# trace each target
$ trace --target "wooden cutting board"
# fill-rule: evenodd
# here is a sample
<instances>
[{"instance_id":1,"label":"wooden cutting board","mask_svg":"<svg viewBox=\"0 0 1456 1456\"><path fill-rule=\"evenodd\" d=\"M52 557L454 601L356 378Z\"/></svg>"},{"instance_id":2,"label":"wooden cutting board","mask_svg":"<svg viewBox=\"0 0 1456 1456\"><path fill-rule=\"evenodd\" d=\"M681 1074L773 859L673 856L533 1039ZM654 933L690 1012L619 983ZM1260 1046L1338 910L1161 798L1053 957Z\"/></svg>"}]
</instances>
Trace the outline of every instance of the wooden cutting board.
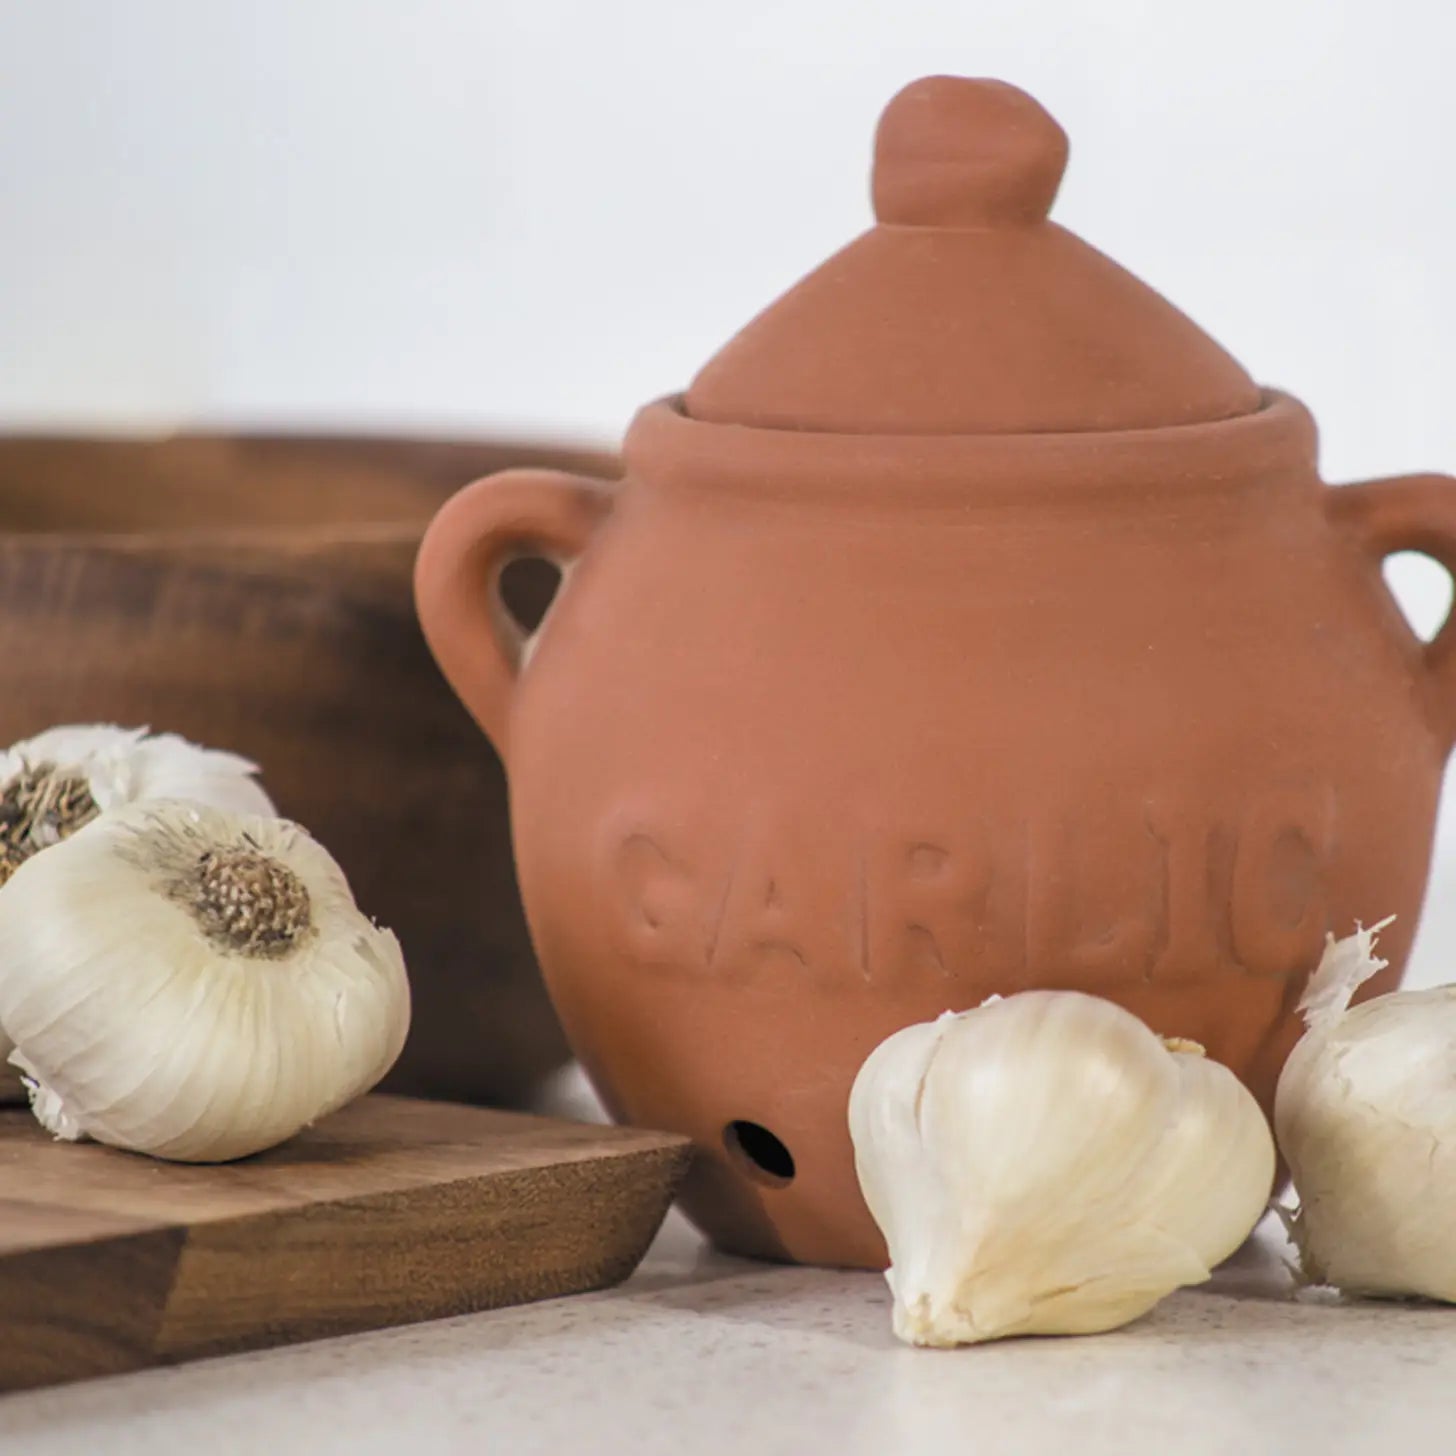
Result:
<instances>
[{"instance_id":1,"label":"wooden cutting board","mask_svg":"<svg viewBox=\"0 0 1456 1456\"><path fill-rule=\"evenodd\" d=\"M278 1149L238 1163L218 1166L172 1165L94 1145L56 1143L22 1109L0 1111L0 1389L12 1390L547 1298L606 1286L626 1278L646 1251L688 1163L690 1144L679 1136L374 1095L325 1120Z\"/></svg>"}]
</instances>

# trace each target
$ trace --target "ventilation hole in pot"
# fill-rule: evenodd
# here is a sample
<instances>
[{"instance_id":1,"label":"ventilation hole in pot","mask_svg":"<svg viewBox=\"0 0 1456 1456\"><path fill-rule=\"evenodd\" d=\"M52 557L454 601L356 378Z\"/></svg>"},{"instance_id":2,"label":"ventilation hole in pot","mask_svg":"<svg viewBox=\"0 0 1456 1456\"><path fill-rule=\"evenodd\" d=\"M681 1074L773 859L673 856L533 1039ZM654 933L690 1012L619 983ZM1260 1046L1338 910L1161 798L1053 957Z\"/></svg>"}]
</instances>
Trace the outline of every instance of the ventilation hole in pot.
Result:
<instances>
[{"instance_id":1,"label":"ventilation hole in pot","mask_svg":"<svg viewBox=\"0 0 1456 1456\"><path fill-rule=\"evenodd\" d=\"M540 557L522 557L509 562L500 574L500 593L508 611L528 634L538 628L561 583L562 575L560 568L550 561Z\"/></svg>"},{"instance_id":2,"label":"ventilation hole in pot","mask_svg":"<svg viewBox=\"0 0 1456 1456\"><path fill-rule=\"evenodd\" d=\"M753 1180L767 1186L779 1188L787 1186L795 1177L795 1163L790 1151L776 1135L762 1125L751 1121L735 1120L723 1129L723 1142L732 1160Z\"/></svg>"}]
</instances>

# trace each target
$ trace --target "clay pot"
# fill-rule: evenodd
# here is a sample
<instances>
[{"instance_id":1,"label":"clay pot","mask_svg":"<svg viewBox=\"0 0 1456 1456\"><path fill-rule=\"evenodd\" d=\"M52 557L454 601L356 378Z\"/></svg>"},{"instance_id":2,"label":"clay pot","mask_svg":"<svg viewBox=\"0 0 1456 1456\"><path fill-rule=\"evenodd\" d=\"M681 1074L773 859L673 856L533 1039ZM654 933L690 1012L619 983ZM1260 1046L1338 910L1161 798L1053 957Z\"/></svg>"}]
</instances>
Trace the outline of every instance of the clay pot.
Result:
<instances>
[{"instance_id":1,"label":"clay pot","mask_svg":"<svg viewBox=\"0 0 1456 1456\"><path fill-rule=\"evenodd\" d=\"M280 809L307 824L341 861L362 907L399 933L409 962L415 1002L411 1037L388 1085L394 1090L488 1102L522 1101L568 1054L531 955L510 858L504 779L493 755L435 670L414 621L409 574L426 521L457 487L482 470L522 462L611 470L608 457L539 446L391 439L192 435L153 440L0 437L0 742L7 744L58 722L115 721L170 730L253 757ZM518 608L543 610L553 583L538 573L517 598Z\"/></svg>"},{"instance_id":2,"label":"clay pot","mask_svg":"<svg viewBox=\"0 0 1456 1456\"><path fill-rule=\"evenodd\" d=\"M882 121L874 191L881 223L775 304L707 366L684 398L649 404L631 426L624 485L516 471L477 483L440 512L417 565L418 608L438 662L506 760L527 918L568 1037L617 1116L690 1133L703 1151L684 1203L722 1248L815 1262L880 1266L885 1250L858 1194L844 1114L849 1086L866 1053L898 1027L1026 987L1074 988L1114 998L1162 1033L1194 1038L1243 1077L1265 1105L1300 1026L1294 1010L1326 935L1397 914L1381 945L1393 964L1367 993L1395 985L1420 913L1441 770L1456 729L1456 629L1420 644L1383 586L1382 557L1413 548L1456 568L1456 484L1427 476L1330 490L1319 480L1313 421L1295 399L1259 390L1236 363L1167 302L1045 218L1066 150L1055 122L1012 87L936 78L901 93ZM491 583L516 553L554 556L571 571L540 632L528 638L501 608Z\"/></svg>"}]
</instances>

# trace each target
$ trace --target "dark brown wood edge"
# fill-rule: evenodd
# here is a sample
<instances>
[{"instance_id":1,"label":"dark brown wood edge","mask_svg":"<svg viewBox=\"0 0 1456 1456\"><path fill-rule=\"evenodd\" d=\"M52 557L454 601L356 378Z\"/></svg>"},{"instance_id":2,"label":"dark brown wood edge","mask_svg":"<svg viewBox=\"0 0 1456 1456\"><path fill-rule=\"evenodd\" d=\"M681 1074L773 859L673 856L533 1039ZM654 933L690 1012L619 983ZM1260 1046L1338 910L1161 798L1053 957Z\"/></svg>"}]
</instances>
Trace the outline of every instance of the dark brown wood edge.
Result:
<instances>
[{"instance_id":1,"label":"dark brown wood edge","mask_svg":"<svg viewBox=\"0 0 1456 1456\"><path fill-rule=\"evenodd\" d=\"M490 1173L286 1209L27 1250L0 1263L0 1391L10 1392L232 1353L469 1313L611 1287L635 1270L666 1214L692 1154L687 1140L663 1134L659 1144L507 1173Z\"/></svg>"}]
</instances>

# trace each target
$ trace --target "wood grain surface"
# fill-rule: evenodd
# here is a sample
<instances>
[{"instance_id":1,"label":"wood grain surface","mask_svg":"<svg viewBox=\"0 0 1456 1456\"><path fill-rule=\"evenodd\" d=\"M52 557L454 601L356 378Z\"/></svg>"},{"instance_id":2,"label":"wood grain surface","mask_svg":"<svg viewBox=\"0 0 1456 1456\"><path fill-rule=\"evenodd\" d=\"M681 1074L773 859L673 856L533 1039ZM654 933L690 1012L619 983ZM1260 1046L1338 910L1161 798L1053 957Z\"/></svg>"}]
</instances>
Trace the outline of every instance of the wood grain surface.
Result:
<instances>
[{"instance_id":1,"label":"wood grain surface","mask_svg":"<svg viewBox=\"0 0 1456 1456\"><path fill-rule=\"evenodd\" d=\"M618 1282L635 1268L663 1217L690 1155L687 1141L675 1136L376 1095L359 1101L278 1149L238 1163L213 1167L170 1164L93 1145L56 1144L24 1111L0 1112L0 1389L12 1390L128 1371L241 1349L281 1344L580 1292Z\"/></svg>"},{"instance_id":2,"label":"wood grain surface","mask_svg":"<svg viewBox=\"0 0 1456 1456\"><path fill-rule=\"evenodd\" d=\"M281 811L305 824L340 860L362 909L399 934L412 974L415 1022L390 1090L470 1101L515 1102L568 1054L538 976L514 881L503 774L493 752L434 668L414 620L410 574L418 541L435 508L470 479L511 464L545 464L597 474L615 473L609 455L526 444L325 437L179 436L154 441L0 437L0 747L62 722L108 721L176 732L253 757ZM554 580L545 568L516 577L516 607L528 618L544 611Z\"/></svg>"}]
</instances>

